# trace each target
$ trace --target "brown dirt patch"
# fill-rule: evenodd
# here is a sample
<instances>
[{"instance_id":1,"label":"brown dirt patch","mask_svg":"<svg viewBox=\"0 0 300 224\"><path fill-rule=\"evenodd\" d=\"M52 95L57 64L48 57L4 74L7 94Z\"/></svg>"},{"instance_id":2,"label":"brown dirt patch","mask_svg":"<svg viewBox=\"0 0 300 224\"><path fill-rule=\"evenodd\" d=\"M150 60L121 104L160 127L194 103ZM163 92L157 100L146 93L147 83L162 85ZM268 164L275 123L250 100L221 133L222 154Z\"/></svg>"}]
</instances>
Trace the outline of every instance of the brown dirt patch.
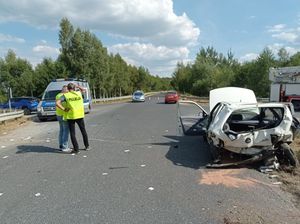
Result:
<instances>
[{"instance_id":1,"label":"brown dirt patch","mask_svg":"<svg viewBox=\"0 0 300 224\"><path fill-rule=\"evenodd\" d=\"M1 131L0 132L0 137L1 135L5 135L9 132L21 126L22 126L26 125L29 121L27 117L23 117L19 118L15 120L8 121L4 123L0 123L0 127Z\"/></svg>"}]
</instances>

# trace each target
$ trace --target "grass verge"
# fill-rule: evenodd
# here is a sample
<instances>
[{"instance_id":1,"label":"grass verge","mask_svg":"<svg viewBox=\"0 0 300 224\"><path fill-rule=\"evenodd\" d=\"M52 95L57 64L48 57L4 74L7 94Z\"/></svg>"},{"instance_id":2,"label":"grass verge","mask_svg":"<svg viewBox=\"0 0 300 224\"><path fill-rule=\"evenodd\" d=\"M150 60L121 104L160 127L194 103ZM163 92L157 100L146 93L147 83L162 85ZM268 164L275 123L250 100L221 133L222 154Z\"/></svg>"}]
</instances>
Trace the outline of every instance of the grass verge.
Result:
<instances>
[{"instance_id":1,"label":"grass verge","mask_svg":"<svg viewBox=\"0 0 300 224\"><path fill-rule=\"evenodd\" d=\"M283 183L282 187L284 190L289 192L295 196L295 203L298 208L300 208L300 167L294 168L287 167L283 167L281 171L279 173L279 180ZM298 160L300 161L300 137L297 137L291 145L291 147L296 155L297 155Z\"/></svg>"}]
</instances>

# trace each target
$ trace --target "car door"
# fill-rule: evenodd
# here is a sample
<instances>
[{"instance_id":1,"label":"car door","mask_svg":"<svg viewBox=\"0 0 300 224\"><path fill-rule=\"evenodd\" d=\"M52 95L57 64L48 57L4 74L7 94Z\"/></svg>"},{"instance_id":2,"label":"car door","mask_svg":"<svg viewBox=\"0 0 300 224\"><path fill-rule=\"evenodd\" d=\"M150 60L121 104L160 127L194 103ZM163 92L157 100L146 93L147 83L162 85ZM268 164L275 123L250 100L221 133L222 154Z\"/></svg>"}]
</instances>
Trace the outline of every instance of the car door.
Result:
<instances>
[{"instance_id":1,"label":"car door","mask_svg":"<svg viewBox=\"0 0 300 224\"><path fill-rule=\"evenodd\" d=\"M178 119L184 135L204 135L206 132L207 125L208 119L208 114L204 108L200 105L194 101L180 100L178 103Z\"/></svg>"}]
</instances>

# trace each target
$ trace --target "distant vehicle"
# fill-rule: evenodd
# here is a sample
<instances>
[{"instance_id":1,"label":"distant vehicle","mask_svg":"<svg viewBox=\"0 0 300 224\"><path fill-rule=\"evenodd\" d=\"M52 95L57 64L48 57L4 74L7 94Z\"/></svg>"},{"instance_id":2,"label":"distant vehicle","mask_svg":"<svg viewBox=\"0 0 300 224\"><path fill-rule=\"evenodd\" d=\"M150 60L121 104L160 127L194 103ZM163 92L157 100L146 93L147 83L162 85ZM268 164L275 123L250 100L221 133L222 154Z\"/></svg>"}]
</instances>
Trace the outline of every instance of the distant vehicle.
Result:
<instances>
[{"instance_id":1,"label":"distant vehicle","mask_svg":"<svg viewBox=\"0 0 300 224\"><path fill-rule=\"evenodd\" d=\"M300 66L294 66L292 67L270 68L269 73L269 80L272 82L270 88L270 101L273 102L289 102L293 104L295 111L300 111Z\"/></svg>"},{"instance_id":2,"label":"distant vehicle","mask_svg":"<svg viewBox=\"0 0 300 224\"><path fill-rule=\"evenodd\" d=\"M143 92L144 91L137 90L139 91L135 91L132 96L132 102L145 102L145 96Z\"/></svg>"},{"instance_id":3,"label":"distant vehicle","mask_svg":"<svg viewBox=\"0 0 300 224\"><path fill-rule=\"evenodd\" d=\"M180 119L184 134L189 135L203 135L205 139L209 144L213 159L213 163L207 165L208 167L219 168L228 166L232 166L260 161L264 161L266 165L271 165L277 163L298 166L299 162L290 145L293 141L295 136L299 135L300 127L299 121L293 116L293 112L286 103L256 103L256 98L252 90L234 87L227 87L213 90L210 93L211 112L207 113L203 107L192 101L180 101L179 105L193 104L198 106L200 113L196 116L183 116L180 113ZM232 153L231 155L237 154L245 160L231 163L222 163L222 157L226 151Z\"/></svg>"},{"instance_id":4,"label":"distant vehicle","mask_svg":"<svg viewBox=\"0 0 300 224\"><path fill-rule=\"evenodd\" d=\"M91 109L92 100L89 85L87 81L75 79L73 78L69 78L67 79L57 79L50 82L43 94L42 99L39 104L37 108L37 114L40 121L45 121L50 118L55 118L56 116L56 108L55 99L57 94L61 92L62 86L67 85L72 82L85 88L87 90L83 93L84 103L84 107L85 113L89 113Z\"/></svg>"},{"instance_id":5,"label":"distant vehicle","mask_svg":"<svg viewBox=\"0 0 300 224\"><path fill-rule=\"evenodd\" d=\"M39 102L39 99L34 97L15 97L10 99L11 107L11 108L16 109L20 109L24 110L24 114L27 115L32 114L30 113L35 112L37 111L37 107ZM8 109L9 107L9 102L5 102L1 107L4 109Z\"/></svg>"},{"instance_id":6,"label":"distant vehicle","mask_svg":"<svg viewBox=\"0 0 300 224\"><path fill-rule=\"evenodd\" d=\"M165 98L165 104L172 103L177 103L179 99L179 96L176 91L170 91L166 93Z\"/></svg>"}]
</instances>

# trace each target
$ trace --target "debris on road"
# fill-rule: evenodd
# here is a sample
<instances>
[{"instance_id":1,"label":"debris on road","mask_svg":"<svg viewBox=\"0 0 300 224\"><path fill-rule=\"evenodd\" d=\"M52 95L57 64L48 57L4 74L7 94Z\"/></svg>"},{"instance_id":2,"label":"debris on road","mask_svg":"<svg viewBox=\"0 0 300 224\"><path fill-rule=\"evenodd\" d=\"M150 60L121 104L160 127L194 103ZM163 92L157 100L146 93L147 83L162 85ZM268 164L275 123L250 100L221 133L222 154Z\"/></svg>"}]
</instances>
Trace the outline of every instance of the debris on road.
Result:
<instances>
[{"instance_id":1,"label":"debris on road","mask_svg":"<svg viewBox=\"0 0 300 224\"><path fill-rule=\"evenodd\" d=\"M1 158L5 159L9 157L8 156L4 156Z\"/></svg>"},{"instance_id":2,"label":"debris on road","mask_svg":"<svg viewBox=\"0 0 300 224\"><path fill-rule=\"evenodd\" d=\"M124 150L125 154L126 153L130 152L130 150Z\"/></svg>"},{"instance_id":3,"label":"debris on road","mask_svg":"<svg viewBox=\"0 0 300 224\"><path fill-rule=\"evenodd\" d=\"M47 137L46 142L49 143L50 141L49 137L48 139Z\"/></svg>"},{"instance_id":4,"label":"debris on road","mask_svg":"<svg viewBox=\"0 0 300 224\"><path fill-rule=\"evenodd\" d=\"M36 193L35 196L37 197L41 196L41 193Z\"/></svg>"},{"instance_id":5,"label":"debris on road","mask_svg":"<svg viewBox=\"0 0 300 224\"><path fill-rule=\"evenodd\" d=\"M278 178L280 176L276 175L269 175L270 180L271 179Z\"/></svg>"},{"instance_id":6,"label":"debris on road","mask_svg":"<svg viewBox=\"0 0 300 224\"><path fill-rule=\"evenodd\" d=\"M152 146L148 146L149 149L153 147Z\"/></svg>"},{"instance_id":7,"label":"debris on road","mask_svg":"<svg viewBox=\"0 0 300 224\"><path fill-rule=\"evenodd\" d=\"M275 183L271 183L274 185L282 185L282 182L273 182Z\"/></svg>"},{"instance_id":8,"label":"debris on road","mask_svg":"<svg viewBox=\"0 0 300 224\"><path fill-rule=\"evenodd\" d=\"M86 156L88 155L83 155L84 158L88 157Z\"/></svg>"},{"instance_id":9,"label":"debris on road","mask_svg":"<svg viewBox=\"0 0 300 224\"><path fill-rule=\"evenodd\" d=\"M5 146L1 146L2 149L7 147Z\"/></svg>"},{"instance_id":10,"label":"debris on road","mask_svg":"<svg viewBox=\"0 0 300 224\"><path fill-rule=\"evenodd\" d=\"M147 165L143 164L139 166L144 167Z\"/></svg>"},{"instance_id":11,"label":"debris on road","mask_svg":"<svg viewBox=\"0 0 300 224\"><path fill-rule=\"evenodd\" d=\"M0 197L1 196L5 193L0 193Z\"/></svg>"},{"instance_id":12,"label":"debris on road","mask_svg":"<svg viewBox=\"0 0 300 224\"><path fill-rule=\"evenodd\" d=\"M108 175L108 173L102 173L103 177L104 176Z\"/></svg>"},{"instance_id":13,"label":"debris on road","mask_svg":"<svg viewBox=\"0 0 300 224\"><path fill-rule=\"evenodd\" d=\"M153 191L154 189L154 187L149 187L148 190Z\"/></svg>"},{"instance_id":14,"label":"debris on road","mask_svg":"<svg viewBox=\"0 0 300 224\"><path fill-rule=\"evenodd\" d=\"M8 140L12 142L15 140L13 139Z\"/></svg>"},{"instance_id":15,"label":"debris on road","mask_svg":"<svg viewBox=\"0 0 300 224\"><path fill-rule=\"evenodd\" d=\"M23 139L24 141L32 139L32 138L33 137L29 136Z\"/></svg>"}]
</instances>

